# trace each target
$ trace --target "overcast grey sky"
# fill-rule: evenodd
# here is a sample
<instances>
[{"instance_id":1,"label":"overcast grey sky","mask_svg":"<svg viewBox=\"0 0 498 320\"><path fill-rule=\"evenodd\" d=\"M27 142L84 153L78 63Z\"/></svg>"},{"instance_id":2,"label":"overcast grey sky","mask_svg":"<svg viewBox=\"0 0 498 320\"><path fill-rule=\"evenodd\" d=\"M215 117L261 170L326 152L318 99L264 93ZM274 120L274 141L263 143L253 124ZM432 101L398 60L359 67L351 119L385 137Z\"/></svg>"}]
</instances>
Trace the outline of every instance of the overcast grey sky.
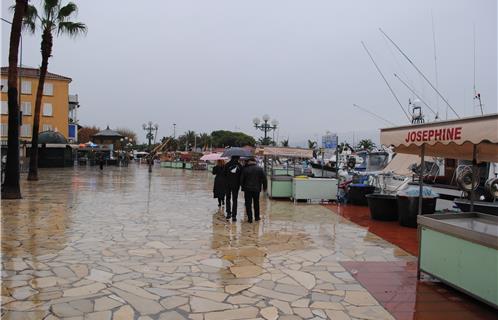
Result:
<instances>
[{"instance_id":1,"label":"overcast grey sky","mask_svg":"<svg viewBox=\"0 0 498 320\"><path fill-rule=\"evenodd\" d=\"M392 74L397 72L445 117L445 105L407 62L379 32L379 26L406 52L431 81L436 82L431 14L434 19L439 89L462 117L477 114L473 104L473 24L476 30L476 83L487 113L497 112L497 0L326 0L322 1L264 0L170 1L92 0L76 1L80 9L77 19L88 25L88 36L75 40L64 38L55 39L49 71L72 77L70 91L79 95L82 106L79 113L81 125L90 125L133 128L144 141L142 123L151 120L159 124L159 136L172 135L173 123L177 123L177 134L190 129L200 132L209 132L216 129L239 130L255 136L260 134L252 127L252 119L266 113L280 121L279 139L289 137L292 145L301 144L309 138L316 139L326 131L339 132L344 137L368 135L376 139L377 131L384 123L353 107L353 103L363 106L397 124L406 124L406 119L359 42L365 42L405 107L412 96ZM24 64L36 67L40 64L39 37L24 35ZM2 22L2 65L7 65L8 42L10 27ZM2 0L2 17L10 19L12 14L6 9L13 1Z\"/></svg>"}]
</instances>

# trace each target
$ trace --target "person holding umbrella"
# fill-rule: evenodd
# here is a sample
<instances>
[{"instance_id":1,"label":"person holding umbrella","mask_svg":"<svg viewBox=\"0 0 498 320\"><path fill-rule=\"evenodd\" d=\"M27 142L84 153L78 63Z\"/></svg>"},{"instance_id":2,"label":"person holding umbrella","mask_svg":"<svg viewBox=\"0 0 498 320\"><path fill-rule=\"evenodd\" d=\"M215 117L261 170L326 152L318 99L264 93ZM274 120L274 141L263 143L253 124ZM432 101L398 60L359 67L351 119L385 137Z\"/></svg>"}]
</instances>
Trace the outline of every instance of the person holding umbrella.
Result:
<instances>
[{"instance_id":1,"label":"person holding umbrella","mask_svg":"<svg viewBox=\"0 0 498 320\"><path fill-rule=\"evenodd\" d=\"M243 169L241 175L241 181L242 191L244 191L245 205L249 223L253 222L252 206L254 205L254 217L255 221L260 221L259 198L261 190L262 188L265 192L267 189L267 180L266 175L263 169L258 166L255 158L252 157L247 160L247 164Z\"/></svg>"},{"instance_id":2,"label":"person holding umbrella","mask_svg":"<svg viewBox=\"0 0 498 320\"><path fill-rule=\"evenodd\" d=\"M226 182L224 170L224 161L220 159L216 161L216 166L214 166L212 170L212 174L216 176L215 177L213 189L214 198L218 198L218 207L224 206L225 204L226 186Z\"/></svg>"},{"instance_id":3,"label":"person holding umbrella","mask_svg":"<svg viewBox=\"0 0 498 320\"><path fill-rule=\"evenodd\" d=\"M226 182L226 211L227 215L226 218L227 220L231 219L234 223L237 219L236 220L237 213L237 205L238 195L240 187L240 178L242 167L239 162L240 156L232 156L230 161L225 165L224 170L224 174Z\"/></svg>"}]
</instances>

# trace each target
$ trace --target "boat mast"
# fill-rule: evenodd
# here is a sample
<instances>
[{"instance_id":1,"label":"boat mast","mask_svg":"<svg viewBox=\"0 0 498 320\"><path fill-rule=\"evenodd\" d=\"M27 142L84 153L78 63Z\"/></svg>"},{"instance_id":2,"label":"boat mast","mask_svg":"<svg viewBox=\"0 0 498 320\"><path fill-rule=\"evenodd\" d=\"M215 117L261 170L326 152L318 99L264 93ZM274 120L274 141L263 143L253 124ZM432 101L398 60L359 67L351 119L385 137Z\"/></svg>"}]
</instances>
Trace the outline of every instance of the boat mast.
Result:
<instances>
[{"instance_id":1,"label":"boat mast","mask_svg":"<svg viewBox=\"0 0 498 320\"><path fill-rule=\"evenodd\" d=\"M438 72L437 61L436 40L435 31L434 18L432 10L431 11L432 30L433 42L434 59L435 77L435 85L437 89L438 87ZM438 115L439 113L439 99L436 99L436 110L437 108L436 119L440 118L439 117ZM448 108L446 108L445 117L446 115L446 121L448 117ZM422 102L423 100L419 98Z\"/></svg>"},{"instance_id":2,"label":"boat mast","mask_svg":"<svg viewBox=\"0 0 498 320\"><path fill-rule=\"evenodd\" d=\"M381 28L379 28L380 32L393 44L396 48L424 79L432 88L441 98L457 117L457 118L461 118L460 117L453 107L451 106L447 100L439 91L430 81L420 70L413 62L400 48Z\"/></svg>"},{"instance_id":3,"label":"boat mast","mask_svg":"<svg viewBox=\"0 0 498 320\"><path fill-rule=\"evenodd\" d=\"M478 100L479 108L480 106L481 115L483 115L483 108L481 99L481 95L476 90L476 46L475 27L475 23L473 26L473 43L474 47L473 56L473 65L474 69L473 74L473 86L474 96L474 100Z\"/></svg>"},{"instance_id":4,"label":"boat mast","mask_svg":"<svg viewBox=\"0 0 498 320\"><path fill-rule=\"evenodd\" d=\"M380 69L363 41L360 42L367 53L377 70L385 82L391 93L399 105L403 112L407 118L410 123L410 118L406 111L404 109L401 103L387 80Z\"/></svg>"}]
</instances>

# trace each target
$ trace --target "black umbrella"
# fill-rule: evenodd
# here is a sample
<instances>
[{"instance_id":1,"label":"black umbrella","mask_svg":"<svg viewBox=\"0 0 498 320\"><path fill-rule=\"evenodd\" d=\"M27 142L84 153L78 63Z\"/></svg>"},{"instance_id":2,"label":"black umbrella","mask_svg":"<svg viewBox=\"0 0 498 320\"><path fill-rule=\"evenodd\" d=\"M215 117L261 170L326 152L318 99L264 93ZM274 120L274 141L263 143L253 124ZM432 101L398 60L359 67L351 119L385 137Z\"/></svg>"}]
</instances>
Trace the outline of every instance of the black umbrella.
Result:
<instances>
[{"instance_id":1,"label":"black umbrella","mask_svg":"<svg viewBox=\"0 0 498 320\"><path fill-rule=\"evenodd\" d=\"M237 147L232 147L230 148L225 150L222 155L224 157L243 157L247 158L252 157L252 152L249 150L243 148Z\"/></svg>"}]
</instances>

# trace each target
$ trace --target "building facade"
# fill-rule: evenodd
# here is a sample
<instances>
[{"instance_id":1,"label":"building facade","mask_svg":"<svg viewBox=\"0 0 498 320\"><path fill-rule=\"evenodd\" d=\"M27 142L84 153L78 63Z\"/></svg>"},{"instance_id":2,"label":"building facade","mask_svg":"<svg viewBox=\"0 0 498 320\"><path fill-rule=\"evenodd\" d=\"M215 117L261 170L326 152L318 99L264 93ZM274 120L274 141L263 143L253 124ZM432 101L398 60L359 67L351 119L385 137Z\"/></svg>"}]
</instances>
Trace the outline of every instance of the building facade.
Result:
<instances>
[{"instance_id":1,"label":"building facade","mask_svg":"<svg viewBox=\"0 0 498 320\"><path fill-rule=\"evenodd\" d=\"M72 80L71 78L48 72L46 76L41 107L39 132L48 131L55 131L60 133L69 141L70 121L69 114L71 106L69 98L69 84ZM23 67L19 69L19 76L21 80L21 100L20 107L22 114L22 124L20 130L20 137L21 141L29 142L32 136L34 113L39 74L39 69ZM1 67L1 106L0 137L2 145L6 144L8 132L8 101L7 91L8 67ZM76 99L76 104L79 106ZM74 102L72 106L74 109Z\"/></svg>"}]
</instances>

